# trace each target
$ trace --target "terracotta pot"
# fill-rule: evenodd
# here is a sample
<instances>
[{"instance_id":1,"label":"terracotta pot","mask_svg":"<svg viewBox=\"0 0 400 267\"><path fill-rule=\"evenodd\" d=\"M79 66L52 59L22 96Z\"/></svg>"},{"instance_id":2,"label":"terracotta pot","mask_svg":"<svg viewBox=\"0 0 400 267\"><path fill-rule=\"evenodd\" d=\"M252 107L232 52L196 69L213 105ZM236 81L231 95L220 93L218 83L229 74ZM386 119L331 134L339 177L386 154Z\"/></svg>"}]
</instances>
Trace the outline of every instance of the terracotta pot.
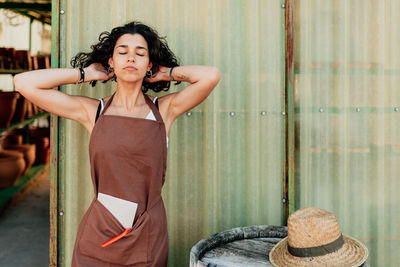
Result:
<instances>
[{"instance_id":1,"label":"terracotta pot","mask_svg":"<svg viewBox=\"0 0 400 267\"><path fill-rule=\"evenodd\" d=\"M6 58L7 53L7 49L4 47L0 47L0 68L5 69L5 68L7 64L6 61L7 63L7 56Z\"/></svg>"},{"instance_id":2,"label":"terracotta pot","mask_svg":"<svg viewBox=\"0 0 400 267\"><path fill-rule=\"evenodd\" d=\"M8 58L12 59L14 62L14 60L16 56L16 49L13 47L9 47L5 49L7 49Z\"/></svg>"},{"instance_id":3,"label":"terracotta pot","mask_svg":"<svg viewBox=\"0 0 400 267\"><path fill-rule=\"evenodd\" d=\"M28 100L26 100L27 104L26 115L27 118L31 118L34 114L33 113L33 106L32 106L33 104Z\"/></svg>"},{"instance_id":4,"label":"terracotta pot","mask_svg":"<svg viewBox=\"0 0 400 267\"><path fill-rule=\"evenodd\" d=\"M5 57L6 59L5 69L13 69L15 68L15 64L14 60L16 55L16 51L15 48L5 48L5 53L6 53Z\"/></svg>"},{"instance_id":5,"label":"terracotta pot","mask_svg":"<svg viewBox=\"0 0 400 267\"><path fill-rule=\"evenodd\" d=\"M30 135L32 139L39 137L39 138L43 137L47 137L50 138L50 128L48 127L33 127L31 128L30 129Z\"/></svg>"},{"instance_id":6,"label":"terracotta pot","mask_svg":"<svg viewBox=\"0 0 400 267\"><path fill-rule=\"evenodd\" d=\"M23 172L25 168L25 162L23 156L23 154L17 151L10 151L0 150L0 188L8 187L14 185L17 180Z\"/></svg>"},{"instance_id":7,"label":"terracotta pot","mask_svg":"<svg viewBox=\"0 0 400 267\"><path fill-rule=\"evenodd\" d=\"M13 128L12 130L8 131L9 134L24 135L26 133L26 129L23 127L21 128Z\"/></svg>"},{"instance_id":8,"label":"terracotta pot","mask_svg":"<svg viewBox=\"0 0 400 267\"><path fill-rule=\"evenodd\" d=\"M8 135L21 135L23 138L23 143L25 139L25 137L27 134L27 129L23 127L24 128L15 128L10 131L8 131Z\"/></svg>"},{"instance_id":9,"label":"terracotta pot","mask_svg":"<svg viewBox=\"0 0 400 267\"><path fill-rule=\"evenodd\" d=\"M32 61L33 69L37 70L38 69L42 69L51 68L51 61L50 56L46 56L38 55L32 57Z\"/></svg>"},{"instance_id":10,"label":"terracotta pot","mask_svg":"<svg viewBox=\"0 0 400 267\"><path fill-rule=\"evenodd\" d=\"M5 147L3 146L4 149L9 150L14 150L22 152L24 156L25 164L26 164L25 167L23 174L26 174L30 168L33 164L35 160L36 146L33 144L22 144L20 145L13 145Z\"/></svg>"},{"instance_id":11,"label":"terracotta pot","mask_svg":"<svg viewBox=\"0 0 400 267\"><path fill-rule=\"evenodd\" d=\"M1 143L2 147L5 147L15 145L21 145L23 140L23 139L22 135L18 134L10 133L3 137Z\"/></svg>"},{"instance_id":12,"label":"terracotta pot","mask_svg":"<svg viewBox=\"0 0 400 267\"><path fill-rule=\"evenodd\" d=\"M39 108L40 107L38 107L32 103L27 100L26 99L27 104L25 105L27 105L26 112L26 117L30 118L39 113L40 113Z\"/></svg>"},{"instance_id":13,"label":"terracotta pot","mask_svg":"<svg viewBox=\"0 0 400 267\"><path fill-rule=\"evenodd\" d=\"M0 92L0 128L5 128L9 126L10 124L11 119L13 116L15 111L15 107L17 99L20 96L15 92Z\"/></svg>"},{"instance_id":14,"label":"terracotta pot","mask_svg":"<svg viewBox=\"0 0 400 267\"><path fill-rule=\"evenodd\" d=\"M33 104L32 104L34 116L35 115L40 113L39 107Z\"/></svg>"},{"instance_id":15,"label":"terracotta pot","mask_svg":"<svg viewBox=\"0 0 400 267\"><path fill-rule=\"evenodd\" d=\"M16 56L15 61L16 59L16 65L18 69L25 69L32 70L32 58L31 58L29 50L16 50Z\"/></svg>"},{"instance_id":16,"label":"terracotta pot","mask_svg":"<svg viewBox=\"0 0 400 267\"><path fill-rule=\"evenodd\" d=\"M19 97L16 102L15 107L15 111L13 116L11 120L11 123L18 122L20 122L24 120L27 108L27 105L26 100L20 93L16 93L20 96Z\"/></svg>"},{"instance_id":17,"label":"terracotta pot","mask_svg":"<svg viewBox=\"0 0 400 267\"><path fill-rule=\"evenodd\" d=\"M30 130L30 136L32 143L36 143L36 159L35 164L44 164L48 162L49 161L50 149L50 128L48 127L32 127Z\"/></svg>"},{"instance_id":18,"label":"terracotta pot","mask_svg":"<svg viewBox=\"0 0 400 267\"><path fill-rule=\"evenodd\" d=\"M20 144L27 143L26 140L26 138L29 134L28 130L24 127L22 128L15 128L7 132L7 136L10 135L18 135L22 136L22 142L17 144ZM16 137L9 137L14 140L11 141L15 141L15 138ZM13 143L16 144L18 143Z\"/></svg>"},{"instance_id":19,"label":"terracotta pot","mask_svg":"<svg viewBox=\"0 0 400 267\"><path fill-rule=\"evenodd\" d=\"M50 151L50 142L48 137L40 137L42 138L37 138L35 142L36 146L36 159L34 164L37 165L45 164L49 161Z\"/></svg>"}]
</instances>

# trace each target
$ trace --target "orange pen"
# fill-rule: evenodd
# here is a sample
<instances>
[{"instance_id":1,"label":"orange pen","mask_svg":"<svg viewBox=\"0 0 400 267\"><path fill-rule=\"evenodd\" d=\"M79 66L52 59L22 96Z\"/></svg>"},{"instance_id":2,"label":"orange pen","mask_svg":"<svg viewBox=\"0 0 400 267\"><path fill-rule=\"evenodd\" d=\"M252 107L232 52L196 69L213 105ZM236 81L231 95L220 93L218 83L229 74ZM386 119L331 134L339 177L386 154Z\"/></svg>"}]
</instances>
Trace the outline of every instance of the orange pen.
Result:
<instances>
[{"instance_id":1,"label":"orange pen","mask_svg":"<svg viewBox=\"0 0 400 267\"><path fill-rule=\"evenodd\" d=\"M103 243L103 244L100 246L104 248L105 247L111 244L124 237L131 229L132 228L128 228L126 229L120 234Z\"/></svg>"}]
</instances>

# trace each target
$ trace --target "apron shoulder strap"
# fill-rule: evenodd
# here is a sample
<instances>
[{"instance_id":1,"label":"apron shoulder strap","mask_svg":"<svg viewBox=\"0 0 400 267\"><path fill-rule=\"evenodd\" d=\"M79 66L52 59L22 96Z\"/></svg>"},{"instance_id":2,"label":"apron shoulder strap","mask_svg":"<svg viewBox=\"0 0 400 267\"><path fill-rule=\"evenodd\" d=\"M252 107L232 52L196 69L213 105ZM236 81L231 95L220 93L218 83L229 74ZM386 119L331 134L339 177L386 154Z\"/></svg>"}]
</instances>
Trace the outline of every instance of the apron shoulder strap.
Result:
<instances>
[{"instance_id":1,"label":"apron shoulder strap","mask_svg":"<svg viewBox=\"0 0 400 267\"><path fill-rule=\"evenodd\" d=\"M114 92L106 103L105 104L103 109L102 107L101 115L104 114L107 109L110 105L114 97L115 93L116 92Z\"/></svg>"},{"instance_id":2,"label":"apron shoulder strap","mask_svg":"<svg viewBox=\"0 0 400 267\"><path fill-rule=\"evenodd\" d=\"M156 103L153 103L153 102L148 95L144 94L145 98L153 113L157 121L164 123L163 122L163 121L160 113L158 109L158 108L157 106L156 108ZM158 105L158 99L159 98L155 99L154 99L157 103Z\"/></svg>"},{"instance_id":3,"label":"apron shoulder strap","mask_svg":"<svg viewBox=\"0 0 400 267\"><path fill-rule=\"evenodd\" d=\"M158 110L159 110L158 99L158 97L155 97L153 101L154 102L157 109Z\"/></svg>"},{"instance_id":4,"label":"apron shoulder strap","mask_svg":"<svg viewBox=\"0 0 400 267\"><path fill-rule=\"evenodd\" d=\"M100 112L103 110L104 106L104 101L101 97L99 100L99 103L96 114L95 123L96 123L100 115Z\"/></svg>"}]
</instances>

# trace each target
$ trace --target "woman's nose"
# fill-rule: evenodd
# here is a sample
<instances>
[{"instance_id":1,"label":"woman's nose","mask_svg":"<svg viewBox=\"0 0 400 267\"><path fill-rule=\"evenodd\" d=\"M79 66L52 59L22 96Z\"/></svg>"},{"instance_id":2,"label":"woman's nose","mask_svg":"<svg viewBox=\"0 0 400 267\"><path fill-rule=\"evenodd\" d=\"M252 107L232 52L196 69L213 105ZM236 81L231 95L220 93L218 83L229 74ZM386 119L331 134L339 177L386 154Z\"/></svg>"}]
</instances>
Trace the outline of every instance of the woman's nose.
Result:
<instances>
[{"instance_id":1,"label":"woman's nose","mask_svg":"<svg viewBox=\"0 0 400 267\"><path fill-rule=\"evenodd\" d=\"M135 58L133 54L128 54L128 61L134 62L135 60Z\"/></svg>"}]
</instances>

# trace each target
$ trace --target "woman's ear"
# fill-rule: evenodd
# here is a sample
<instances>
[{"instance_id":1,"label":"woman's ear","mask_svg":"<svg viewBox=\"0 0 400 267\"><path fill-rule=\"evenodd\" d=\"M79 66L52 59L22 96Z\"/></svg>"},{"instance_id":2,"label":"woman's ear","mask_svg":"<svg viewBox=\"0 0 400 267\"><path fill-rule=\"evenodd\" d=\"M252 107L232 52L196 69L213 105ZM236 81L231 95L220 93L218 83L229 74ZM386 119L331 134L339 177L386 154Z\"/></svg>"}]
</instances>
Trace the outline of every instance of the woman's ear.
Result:
<instances>
[{"instance_id":1,"label":"woman's ear","mask_svg":"<svg viewBox=\"0 0 400 267\"><path fill-rule=\"evenodd\" d=\"M147 70L148 72L151 68L152 70L152 62L149 62L149 64Z\"/></svg>"},{"instance_id":2,"label":"woman's ear","mask_svg":"<svg viewBox=\"0 0 400 267\"><path fill-rule=\"evenodd\" d=\"M108 61L109 66L112 68L114 68L113 65L113 61L111 56Z\"/></svg>"}]
</instances>

